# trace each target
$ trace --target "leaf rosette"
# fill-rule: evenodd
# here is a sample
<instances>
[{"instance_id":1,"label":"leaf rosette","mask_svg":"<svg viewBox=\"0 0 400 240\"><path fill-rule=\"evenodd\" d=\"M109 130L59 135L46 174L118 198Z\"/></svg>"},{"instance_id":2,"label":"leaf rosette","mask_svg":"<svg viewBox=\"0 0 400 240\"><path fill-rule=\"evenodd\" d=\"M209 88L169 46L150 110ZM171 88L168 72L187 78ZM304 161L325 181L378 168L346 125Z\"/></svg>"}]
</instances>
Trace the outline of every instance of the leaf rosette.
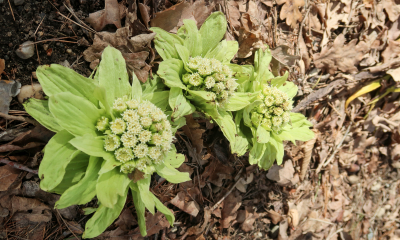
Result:
<instances>
[{"instance_id":1,"label":"leaf rosette","mask_svg":"<svg viewBox=\"0 0 400 240\"><path fill-rule=\"evenodd\" d=\"M312 125L303 114L291 112L293 103L292 99L296 96L298 89L294 83L287 81L288 75L288 71L282 76L275 77L269 70L269 65L272 58L270 51L268 48L264 51L260 49L255 53L254 68L251 66L242 66L243 72L247 72L251 77L247 80L242 82L241 88L243 91L252 92L257 94L257 99L235 115L235 121L240 127L239 135L247 138L251 144L250 148L249 159L249 164L258 164L259 167L266 170L269 169L276 160L277 164L281 164L284 156L284 148L283 141L289 140L296 144L295 140L306 141L312 139L315 134L309 129Z\"/></svg>"},{"instance_id":2,"label":"leaf rosette","mask_svg":"<svg viewBox=\"0 0 400 240\"><path fill-rule=\"evenodd\" d=\"M237 127L233 120L232 112L243 109L255 99L256 94L239 91L241 79L238 79L240 66L229 63L238 50L238 42L222 40L226 32L227 22L222 12L215 12L208 17L199 30L195 21L187 19L183 21L184 25L178 30L177 34L171 34L159 28L150 28L157 33L154 46L164 61L160 63L158 73L170 89L169 103L173 112L171 118L175 120L192 113L196 110L200 111L217 123L230 143L232 152L241 155L245 153L248 145L247 140L237 137Z\"/></svg>"},{"instance_id":3,"label":"leaf rosette","mask_svg":"<svg viewBox=\"0 0 400 240\"><path fill-rule=\"evenodd\" d=\"M72 205L85 204L97 197L99 205L91 219L87 222L83 238L92 238L101 234L118 217L124 206L130 188L136 210L141 234L146 236L145 208L154 214L156 208L165 215L172 226L174 219L173 213L158 200L149 190L152 173L156 173L172 183L178 183L190 180L188 173L182 173L176 170L184 161L184 156L177 153L172 141L177 128L185 124L184 120L171 124L170 119L165 112L168 106L169 92L162 89L163 85L157 76L142 86L134 73L131 87L124 59L119 51L108 46L103 52L101 61L93 79L84 77L70 69L58 65L42 66L37 69L37 76L49 100L29 99L24 105L27 112L44 126L56 133L44 149L44 157L39 168L40 186L43 190L62 194L55 207L61 209Z\"/></svg>"}]
</instances>

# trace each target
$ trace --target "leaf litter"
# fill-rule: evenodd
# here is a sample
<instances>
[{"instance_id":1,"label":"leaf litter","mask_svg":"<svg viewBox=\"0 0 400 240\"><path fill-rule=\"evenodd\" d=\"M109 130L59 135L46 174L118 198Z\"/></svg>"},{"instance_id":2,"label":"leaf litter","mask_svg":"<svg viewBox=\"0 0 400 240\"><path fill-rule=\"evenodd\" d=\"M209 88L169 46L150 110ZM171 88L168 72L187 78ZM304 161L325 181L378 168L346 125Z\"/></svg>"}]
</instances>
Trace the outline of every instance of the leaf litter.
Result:
<instances>
[{"instance_id":1,"label":"leaf litter","mask_svg":"<svg viewBox=\"0 0 400 240\"><path fill-rule=\"evenodd\" d=\"M398 92L393 91L383 95L391 88L398 88L400 63L398 39L400 35L400 5L395 1L341 1L325 2L290 0L264 1L228 1L218 4L199 1L193 2L137 3L133 1L105 1L104 9L98 8L90 12L87 21L97 32L91 37L86 36L90 46L83 52L83 56L93 70L97 65L102 51L108 44L118 48L127 61L127 68L144 83L159 60L151 43L155 34L148 30L149 26L157 26L174 33L183 24L182 19L194 19L199 27L213 10L223 10L228 20L227 40L238 40L239 52L234 61L240 64L253 64L253 52L267 43L272 50L275 63L273 71L280 74L286 70L290 72L289 79L299 86L300 93L296 99L294 112L302 111L315 126L316 138L308 142L286 143L284 163L280 166L275 165L266 173L250 167L246 156L238 158L225 151L228 146L213 126L205 119L189 116L187 128L182 129L176 143L177 150L187 156L180 170L190 173L192 180L175 186L156 177L151 184L152 191L175 212L176 222L172 228L160 213L146 215L146 224L150 233L165 239L399 239L399 187L400 149ZM36 170L41 160L40 151L51 135L27 124L0 118L2 158L24 167L20 169L1 163L0 170L0 198L0 222L5 225L0 230L0 236L7 234L30 239L40 239L44 236L54 239L61 236L81 235L83 210L75 208L58 214L51 210L58 196L39 190L37 175L24 169ZM130 199L119 219L100 237L118 239L141 238ZM25 112L17 110L18 102L14 98L2 112L14 116L23 116ZM362 87L375 80L381 80L380 87L359 96L355 95ZM15 74L5 61L0 60L0 75L3 80ZM87 207L97 207L96 202L90 202Z\"/></svg>"}]
</instances>

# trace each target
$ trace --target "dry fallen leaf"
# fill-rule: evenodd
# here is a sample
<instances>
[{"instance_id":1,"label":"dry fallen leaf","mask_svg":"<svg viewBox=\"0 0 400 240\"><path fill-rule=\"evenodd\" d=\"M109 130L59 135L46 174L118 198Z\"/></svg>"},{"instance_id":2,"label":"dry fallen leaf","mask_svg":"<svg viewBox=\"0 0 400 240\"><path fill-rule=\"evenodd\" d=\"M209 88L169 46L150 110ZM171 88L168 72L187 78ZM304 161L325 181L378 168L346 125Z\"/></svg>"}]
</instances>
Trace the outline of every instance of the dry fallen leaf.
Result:
<instances>
[{"instance_id":1,"label":"dry fallen leaf","mask_svg":"<svg viewBox=\"0 0 400 240\"><path fill-rule=\"evenodd\" d=\"M205 182L207 181L221 188L223 184L223 180L228 179L233 179L232 174L234 173L234 169L230 166L222 164L219 160L215 159L205 168L205 169L202 175L201 176L200 185L201 187L205 186Z\"/></svg>"},{"instance_id":2,"label":"dry fallen leaf","mask_svg":"<svg viewBox=\"0 0 400 240\"><path fill-rule=\"evenodd\" d=\"M242 200L241 193L240 195L238 191L234 191L226 197L224 201L223 200L224 205L221 211L221 218L220 222L222 228L228 228L231 224L232 221L236 220L237 216L237 211L241 205Z\"/></svg>"},{"instance_id":3,"label":"dry fallen leaf","mask_svg":"<svg viewBox=\"0 0 400 240\"><path fill-rule=\"evenodd\" d=\"M122 4L118 4L118 0L105 0L105 9L98 11L94 13L90 13L88 18L86 18L86 21L90 23L93 28L97 31L101 31L106 25L110 24L114 24L117 28L121 28L121 20L124 16L125 8Z\"/></svg>"},{"instance_id":4,"label":"dry fallen leaf","mask_svg":"<svg viewBox=\"0 0 400 240\"><path fill-rule=\"evenodd\" d=\"M316 67L323 70L333 74L338 70L347 73L357 73L358 71L357 66L363 58L364 54L369 50L367 44L362 41L357 44L358 40L356 39L351 40L346 46L345 43L345 36L341 33L334 41L331 47L326 46L322 48L320 53L314 54L314 63Z\"/></svg>"},{"instance_id":5,"label":"dry fallen leaf","mask_svg":"<svg viewBox=\"0 0 400 240\"><path fill-rule=\"evenodd\" d=\"M1 76L5 68L5 60L0 58L0 79L1 81Z\"/></svg>"},{"instance_id":6,"label":"dry fallen leaf","mask_svg":"<svg viewBox=\"0 0 400 240\"><path fill-rule=\"evenodd\" d=\"M277 4L282 5L280 4L284 4L281 10L280 15L280 19L282 20L286 19L286 24L294 29L297 25L298 24L296 23L301 21L303 16L299 10L300 7L304 6L305 2L304 0L277 0Z\"/></svg>"},{"instance_id":7,"label":"dry fallen leaf","mask_svg":"<svg viewBox=\"0 0 400 240\"><path fill-rule=\"evenodd\" d=\"M241 223L241 229L245 232L249 232L255 229L253 225L256 220L259 216L259 215L256 211L255 213L255 209L249 206L247 206L246 205L245 210L242 210L238 211L237 220L238 223Z\"/></svg>"},{"instance_id":8,"label":"dry fallen leaf","mask_svg":"<svg viewBox=\"0 0 400 240\"><path fill-rule=\"evenodd\" d=\"M12 199L12 206L13 220L19 221L18 220L37 223L44 222L49 222L52 216L51 212L51 208L43 203L36 199L13 196Z\"/></svg>"},{"instance_id":9,"label":"dry fallen leaf","mask_svg":"<svg viewBox=\"0 0 400 240\"><path fill-rule=\"evenodd\" d=\"M181 191L171 200L170 199L170 203L177 207L183 211L195 217L196 217L199 212L200 208L198 204L194 201L188 201L190 202L185 201L185 196L186 196L185 192Z\"/></svg>"},{"instance_id":10,"label":"dry fallen leaf","mask_svg":"<svg viewBox=\"0 0 400 240\"><path fill-rule=\"evenodd\" d=\"M18 170L10 166L6 165L0 167L0 192L2 191L6 191L10 186L17 178L20 172L20 170Z\"/></svg>"},{"instance_id":11,"label":"dry fallen leaf","mask_svg":"<svg viewBox=\"0 0 400 240\"><path fill-rule=\"evenodd\" d=\"M276 225L281 221L284 219L281 214L278 213L273 210L267 210L267 217L270 218L272 223Z\"/></svg>"},{"instance_id":12,"label":"dry fallen leaf","mask_svg":"<svg viewBox=\"0 0 400 240\"><path fill-rule=\"evenodd\" d=\"M128 27L117 29L116 33L105 32L101 32L96 34L92 46L91 46L83 52L84 59L89 62L91 62L90 66L93 70L98 64L102 53L105 47L110 45L120 50L122 54L126 61L128 72L130 73L134 72L141 82L146 82L148 77L148 72L150 71L151 67L145 62L149 55L150 43L154 37L156 33L148 34L141 34L134 37L130 38L129 31Z\"/></svg>"},{"instance_id":13,"label":"dry fallen leaf","mask_svg":"<svg viewBox=\"0 0 400 240\"><path fill-rule=\"evenodd\" d=\"M390 21L393 22L397 20L400 15L400 4L397 4L400 2L393 0L384 0L383 2L382 0L383 6L383 7L388 15Z\"/></svg>"},{"instance_id":14,"label":"dry fallen leaf","mask_svg":"<svg viewBox=\"0 0 400 240\"><path fill-rule=\"evenodd\" d=\"M276 181L279 186L288 186L293 184L292 182L294 175L294 170L293 165L291 160L287 160L289 161L285 161L284 166L273 165L268 171L267 176L267 178L271 180Z\"/></svg>"},{"instance_id":15,"label":"dry fallen leaf","mask_svg":"<svg viewBox=\"0 0 400 240\"><path fill-rule=\"evenodd\" d=\"M123 211L118 218L119 219L115 222L115 226L116 225L124 231L129 231L133 225L137 225L138 224L130 209L126 208L128 209L123 210Z\"/></svg>"},{"instance_id":16,"label":"dry fallen leaf","mask_svg":"<svg viewBox=\"0 0 400 240\"><path fill-rule=\"evenodd\" d=\"M194 146L196 149L197 153L200 153L203 148L203 140L202 135L205 131L204 129L200 129L200 124L199 124L194 120L192 115L189 115L185 116L187 125L183 126L182 128L186 136L191 140L192 146Z\"/></svg>"},{"instance_id":17,"label":"dry fallen leaf","mask_svg":"<svg viewBox=\"0 0 400 240\"><path fill-rule=\"evenodd\" d=\"M258 22L254 17L247 13L243 13L240 19L241 22L243 27L239 28L238 35L239 33L239 49L237 54L238 58L246 58L251 56L253 52L253 49L261 48L263 45L261 38L261 30Z\"/></svg>"},{"instance_id":18,"label":"dry fallen leaf","mask_svg":"<svg viewBox=\"0 0 400 240\"><path fill-rule=\"evenodd\" d=\"M302 146L304 154L304 157L302 161L300 176L300 178L303 182L305 176L307 172L308 167L310 163L313 149L314 149L314 145L316 141L319 131L317 130L313 130L314 132L314 138L304 143L304 145Z\"/></svg>"}]
</instances>

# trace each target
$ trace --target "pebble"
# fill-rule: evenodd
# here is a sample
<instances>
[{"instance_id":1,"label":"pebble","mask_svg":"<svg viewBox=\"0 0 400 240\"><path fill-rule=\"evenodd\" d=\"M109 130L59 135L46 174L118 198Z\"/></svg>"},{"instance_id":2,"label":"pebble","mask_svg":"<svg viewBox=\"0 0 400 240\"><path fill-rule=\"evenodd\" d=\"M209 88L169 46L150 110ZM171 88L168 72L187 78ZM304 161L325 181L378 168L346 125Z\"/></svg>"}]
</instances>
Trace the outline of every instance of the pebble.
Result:
<instances>
[{"instance_id":1,"label":"pebble","mask_svg":"<svg viewBox=\"0 0 400 240\"><path fill-rule=\"evenodd\" d=\"M49 45L48 44L44 44L43 47L43 48L46 52L49 47Z\"/></svg>"},{"instance_id":2,"label":"pebble","mask_svg":"<svg viewBox=\"0 0 400 240\"><path fill-rule=\"evenodd\" d=\"M73 53L71 49L67 49L66 52L71 55Z\"/></svg>"},{"instance_id":3,"label":"pebble","mask_svg":"<svg viewBox=\"0 0 400 240\"><path fill-rule=\"evenodd\" d=\"M34 54L34 45L32 41L27 41L20 45L20 47L15 51L17 55L17 56L23 59L27 59L33 56Z\"/></svg>"},{"instance_id":4,"label":"pebble","mask_svg":"<svg viewBox=\"0 0 400 240\"><path fill-rule=\"evenodd\" d=\"M25 100L32 97L38 99L44 99L43 92L41 85L39 83L35 83L31 85L25 85L21 87L20 92L18 96L18 101L22 104L24 101Z\"/></svg>"},{"instance_id":5,"label":"pebble","mask_svg":"<svg viewBox=\"0 0 400 240\"><path fill-rule=\"evenodd\" d=\"M24 0L14 0L14 4L17 6L22 5L24 2Z\"/></svg>"},{"instance_id":6,"label":"pebble","mask_svg":"<svg viewBox=\"0 0 400 240\"><path fill-rule=\"evenodd\" d=\"M349 177L348 175L348 180L352 185L358 183L359 181L359 177L355 175L350 175Z\"/></svg>"},{"instance_id":7,"label":"pebble","mask_svg":"<svg viewBox=\"0 0 400 240\"><path fill-rule=\"evenodd\" d=\"M12 36L12 32L8 32L7 35L7 37L11 37Z\"/></svg>"}]
</instances>

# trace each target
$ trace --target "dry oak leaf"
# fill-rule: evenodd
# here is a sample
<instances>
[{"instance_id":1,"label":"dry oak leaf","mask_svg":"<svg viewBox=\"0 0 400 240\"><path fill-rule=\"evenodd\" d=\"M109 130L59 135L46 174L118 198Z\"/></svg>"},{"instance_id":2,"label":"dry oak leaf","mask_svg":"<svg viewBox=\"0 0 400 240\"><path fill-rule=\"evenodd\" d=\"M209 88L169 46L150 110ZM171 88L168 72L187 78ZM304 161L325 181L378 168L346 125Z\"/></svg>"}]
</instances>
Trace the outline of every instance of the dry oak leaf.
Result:
<instances>
[{"instance_id":1,"label":"dry oak leaf","mask_svg":"<svg viewBox=\"0 0 400 240\"><path fill-rule=\"evenodd\" d=\"M299 10L299 7L301 7L305 5L305 1L303 0L277 0L277 4L282 5L280 4L284 4L284 5L281 10L280 15L280 19L282 20L286 19L286 24L294 29L297 25L298 24L296 23L301 21L303 16L302 15Z\"/></svg>"},{"instance_id":2,"label":"dry oak leaf","mask_svg":"<svg viewBox=\"0 0 400 240\"><path fill-rule=\"evenodd\" d=\"M114 24L117 28L121 28L121 19L126 16L125 15L126 8L123 4L123 2L122 1L120 5L117 0L105 0L105 9L92 13L90 13L88 18L84 19L97 31L101 31L106 25L110 24Z\"/></svg>"},{"instance_id":3,"label":"dry oak leaf","mask_svg":"<svg viewBox=\"0 0 400 240\"><path fill-rule=\"evenodd\" d=\"M353 73L353 74L358 72L357 66L361 61L365 53L369 50L368 45L364 42L360 42L357 44L358 39L354 39L345 46L345 38L343 34L340 34L334 41L331 47L324 46L321 51L322 52L314 54L314 62L316 67L323 70L327 71L331 74L334 74L336 70L339 70L346 73Z\"/></svg>"},{"instance_id":4,"label":"dry oak leaf","mask_svg":"<svg viewBox=\"0 0 400 240\"><path fill-rule=\"evenodd\" d=\"M390 21L393 22L397 20L400 15L400 5L396 4L396 1L398 4L398 1L392 0L383 0L383 7L388 15Z\"/></svg>"}]
</instances>

